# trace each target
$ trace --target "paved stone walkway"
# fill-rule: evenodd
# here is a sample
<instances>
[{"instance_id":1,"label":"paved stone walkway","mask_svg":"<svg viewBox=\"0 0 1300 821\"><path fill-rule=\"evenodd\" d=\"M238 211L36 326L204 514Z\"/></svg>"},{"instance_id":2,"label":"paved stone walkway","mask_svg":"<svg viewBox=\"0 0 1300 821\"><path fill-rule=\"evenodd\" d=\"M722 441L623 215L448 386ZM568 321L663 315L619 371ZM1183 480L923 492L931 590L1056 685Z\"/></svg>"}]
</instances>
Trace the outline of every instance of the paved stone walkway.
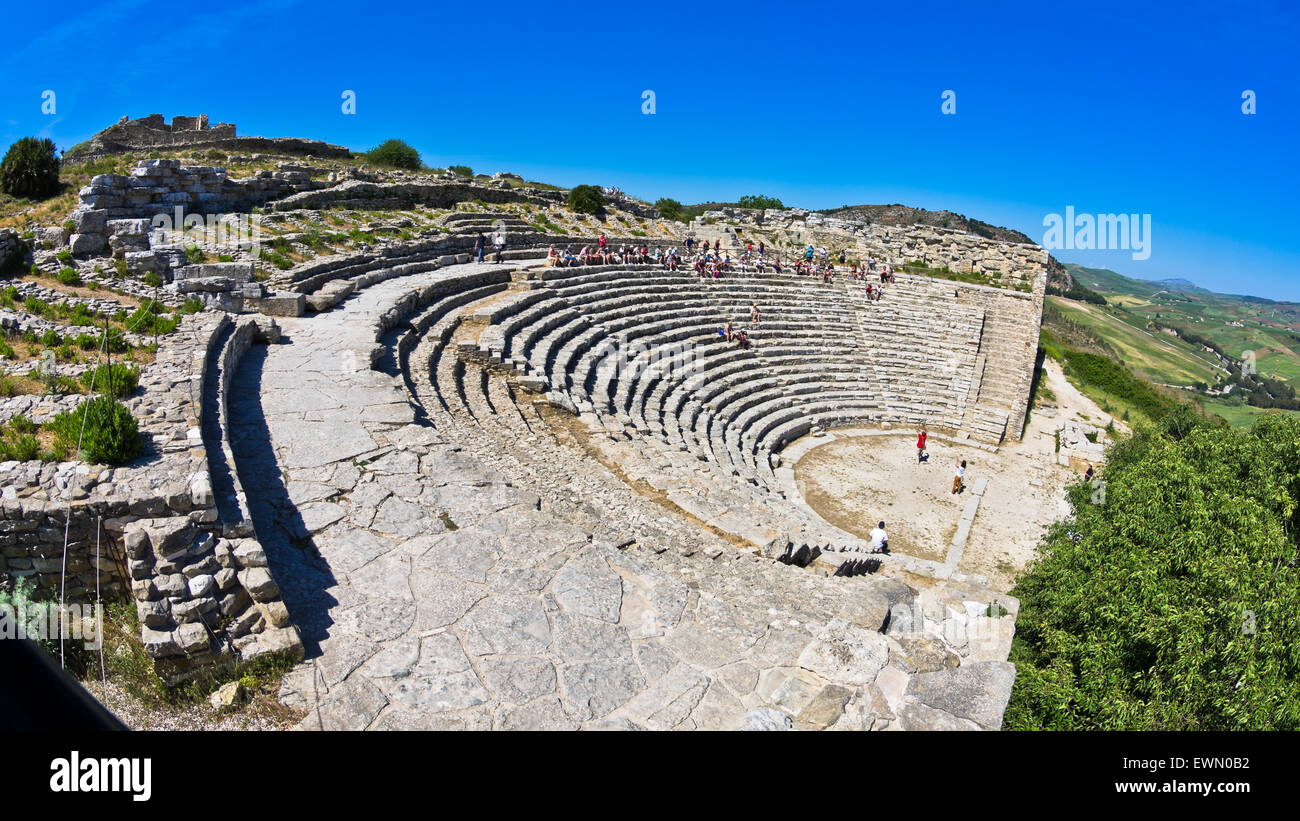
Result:
<instances>
[{"instance_id":1,"label":"paved stone walkway","mask_svg":"<svg viewBox=\"0 0 1300 821\"><path fill-rule=\"evenodd\" d=\"M258 535L307 650L307 661L285 679L281 700L308 710L303 729L419 729L836 727L840 728L997 726L1010 682L1006 662L962 664L934 640L886 636L880 629L891 607L914 601L906 586L885 578L823 578L733 549L693 555L619 548L633 539L612 538L552 515L536 492L513 484L459 446L452 433L417 423L402 381L369 368L378 317L402 294L446 276L490 266L468 265L379 283L324 314L281 321L285 344L253 347L241 364L230 399L232 447ZM954 703L945 679L959 673L975 692L973 699Z\"/></svg>"}]
</instances>

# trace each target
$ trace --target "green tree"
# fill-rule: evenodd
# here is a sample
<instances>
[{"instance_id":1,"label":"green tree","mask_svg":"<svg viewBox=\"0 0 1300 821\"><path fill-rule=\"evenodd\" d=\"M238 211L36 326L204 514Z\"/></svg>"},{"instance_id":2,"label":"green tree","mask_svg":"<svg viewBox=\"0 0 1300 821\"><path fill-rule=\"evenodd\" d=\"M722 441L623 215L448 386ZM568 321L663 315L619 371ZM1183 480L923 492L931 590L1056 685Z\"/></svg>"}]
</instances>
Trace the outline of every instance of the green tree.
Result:
<instances>
[{"instance_id":1,"label":"green tree","mask_svg":"<svg viewBox=\"0 0 1300 821\"><path fill-rule=\"evenodd\" d=\"M776 198L764 195L746 195L739 198L738 205L741 208L752 209L780 209L784 208L782 201Z\"/></svg>"},{"instance_id":2,"label":"green tree","mask_svg":"<svg viewBox=\"0 0 1300 821\"><path fill-rule=\"evenodd\" d=\"M676 221L683 221L683 214L682 205L679 201L669 198L660 198L654 204L661 218Z\"/></svg>"},{"instance_id":3,"label":"green tree","mask_svg":"<svg viewBox=\"0 0 1300 821\"><path fill-rule=\"evenodd\" d=\"M569 208L578 213L598 215L603 212L605 202L602 192L598 187L591 185L580 185L570 190L567 201Z\"/></svg>"},{"instance_id":4,"label":"green tree","mask_svg":"<svg viewBox=\"0 0 1300 821\"><path fill-rule=\"evenodd\" d=\"M0 162L0 190L11 196L35 199L45 199L59 192L60 187L59 176L60 164L54 144L50 139L40 139L33 137L24 137L12 144Z\"/></svg>"},{"instance_id":5,"label":"green tree","mask_svg":"<svg viewBox=\"0 0 1300 821\"><path fill-rule=\"evenodd\" d=\"M1040 547L1040 557L1012 591L1022 600L1010 660L1017 665L1017 678L1004 725L1014 729L1145 729L1178 730L1300 729L1300 646L1293 640L1300 628L1300 588L1296 536L1300 522L1300 420L1275 413L1261 417L1250 431L1223 429L1189 411L1180 410L1111 448L1101 487L1078 484L1069 490L1073 517L1050 528Z\"/></svg>"},{"instance_id":6,"label":"green tree","mask_svg":"<svg viewBox=\"0 0 1300 821\"><path fill-rule=\"evenodd\" d=\"M389 139L364 154L365 161L370 164L390 168L409 170L419 170L423 167L420 156L417 150L400 139Z\"/></svg>"}]
</instances>

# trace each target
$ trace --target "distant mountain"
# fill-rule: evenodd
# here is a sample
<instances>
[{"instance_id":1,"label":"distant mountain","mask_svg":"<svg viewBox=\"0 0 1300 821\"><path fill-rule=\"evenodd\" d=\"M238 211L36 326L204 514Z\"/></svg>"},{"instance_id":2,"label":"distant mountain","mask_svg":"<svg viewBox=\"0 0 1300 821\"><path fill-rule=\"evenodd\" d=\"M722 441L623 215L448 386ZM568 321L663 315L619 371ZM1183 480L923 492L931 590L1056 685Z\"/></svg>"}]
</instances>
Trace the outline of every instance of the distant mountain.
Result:
<instances>
[{"instance_id":1,"label":"distant mountain","mask_svg":"<svg viewBox=\"0 0 1300 821\"><path fill-rule=\"evenodd\" d=\"M1157 284L1162 285L1173 290L1208 293L1212 293L1206 289L1196 285L1190 281L1182 278L1167 278L1159 280L1152 280Z\"/></svg>"}]
</instances>

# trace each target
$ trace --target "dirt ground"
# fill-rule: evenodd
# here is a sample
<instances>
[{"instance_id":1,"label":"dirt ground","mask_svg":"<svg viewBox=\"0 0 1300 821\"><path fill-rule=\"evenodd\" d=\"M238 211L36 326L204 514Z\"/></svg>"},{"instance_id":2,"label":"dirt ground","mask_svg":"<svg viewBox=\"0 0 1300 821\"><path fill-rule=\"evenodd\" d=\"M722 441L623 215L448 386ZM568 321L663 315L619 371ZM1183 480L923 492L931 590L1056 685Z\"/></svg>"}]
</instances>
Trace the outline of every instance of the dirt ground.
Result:
<instances>
[{"instance_id":1,"label":"dirt ground","mask_svg":"<svg viewBox=\"0 0 1300 821\"><path fill-rule=\"evenodd\" d=\"M795 466L796 480L809 505L830 522L863 538L883 518L889 533L891 551L942 562L946 558L952 537L973 484L983 476L989 481L960 564L960 570L986 575L992 587L1005 593L1032 558L1046 525L1069 514L1064 492L1066 485L1081 478L1077 473L1055 463L1055 431L1063 420L1071 418L1104 426L1111 418L1066 381L1058 364L1049 360L1044 365L1045 384L1056 397L1032 411L1021 442L1007 442L995 453L932 438L927 442L928 462L917 464L915 432L837 438L808 452ZM967 460L966 492L958 496L951 493L955 460Z\"/></svg>"}]
</instances>

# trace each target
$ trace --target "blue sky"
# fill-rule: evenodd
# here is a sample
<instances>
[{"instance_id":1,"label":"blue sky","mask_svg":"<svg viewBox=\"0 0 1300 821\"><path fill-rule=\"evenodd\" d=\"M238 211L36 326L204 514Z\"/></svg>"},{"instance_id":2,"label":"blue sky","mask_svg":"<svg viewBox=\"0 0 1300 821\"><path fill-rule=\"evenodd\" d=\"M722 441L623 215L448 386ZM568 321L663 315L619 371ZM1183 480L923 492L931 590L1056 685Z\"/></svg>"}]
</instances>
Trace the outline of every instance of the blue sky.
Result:
<instances>
[{"instance_id":1,"label":"blue sky","mask_svg":"<svg viewBox=\"0 0 1300 821\"><path fill-rule=\"evenodd\" d=\"M1300 300L1300 251L1295 240L1300 79L1300 7L1293 3L1050 4L908 3L661 3L632 5L548 2L342 4L293 0L169 9L138 0L62 4L57 16L35 3L7 8L7 49L0 52L0 145L36 133L68 148L125 115L205 113L250 135L312 137L362 150L392 136L412 142L430 165L462 163L484 172L507 170L552 183L617 185L635 196L697 202L762 192L807 209L890 202L955 211L1043 239L1045 215L1065 212L1151 214L1150 259L1138 261L1127 251L1055 251L1058 257L1146 278L1183 277L1215 290ZM342 91L356 91L357 114L341 113ZM956 92L956 114L940 113L944 90ZM1241 113L1245 89L1256 93L1257 114ZM44 90L56 92L56 114L41 113ZM656 112L642 114L642 91L655 91Z\"/></svg>"}]
</instances>

